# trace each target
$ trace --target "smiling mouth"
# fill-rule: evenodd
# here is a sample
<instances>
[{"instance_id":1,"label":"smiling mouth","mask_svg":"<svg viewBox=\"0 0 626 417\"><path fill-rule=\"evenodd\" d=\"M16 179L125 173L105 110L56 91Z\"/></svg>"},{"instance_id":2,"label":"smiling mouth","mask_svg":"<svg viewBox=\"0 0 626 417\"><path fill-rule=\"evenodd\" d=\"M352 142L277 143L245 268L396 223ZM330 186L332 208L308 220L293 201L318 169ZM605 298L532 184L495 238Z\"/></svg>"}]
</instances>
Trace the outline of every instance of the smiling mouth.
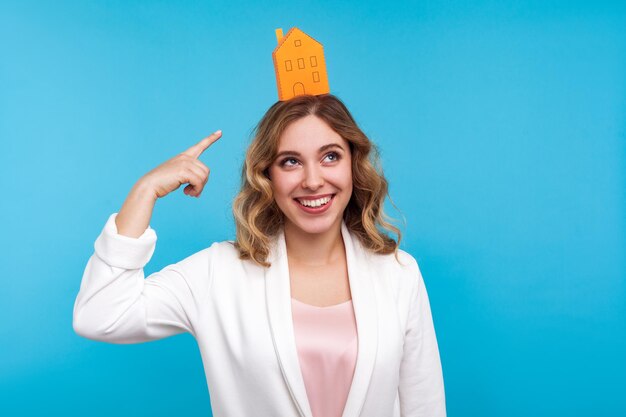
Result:
<instances>
[{"instance_id":1,"label":"smiling mouth","mask_svg":"<svg viewBox=\"0 0 626 417\"><path fill-rule=\"evenodd\" d=\"M334 198L336 194L333 194L327 197L316 199L305 199L299 198L301 199L295 198L294 200L298 202L301 205L308 208L317 208L325 206Z\"/></svg>"}]
</instances>

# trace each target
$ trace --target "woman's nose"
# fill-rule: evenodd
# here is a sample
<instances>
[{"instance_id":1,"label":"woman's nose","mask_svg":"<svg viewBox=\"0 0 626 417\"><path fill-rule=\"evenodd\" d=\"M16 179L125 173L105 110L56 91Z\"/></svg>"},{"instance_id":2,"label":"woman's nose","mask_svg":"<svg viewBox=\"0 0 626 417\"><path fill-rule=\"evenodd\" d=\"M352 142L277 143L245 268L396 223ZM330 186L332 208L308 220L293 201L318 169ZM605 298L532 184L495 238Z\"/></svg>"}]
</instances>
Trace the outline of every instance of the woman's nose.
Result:
<instances>
[{"instance_id":1,"label":"woman's nose","mask_svg":"<svg viewBox=\"0 0 626 417\"><path fill-rule=\"evenodd\" d=\"M303 188L307 188L315 190L323 186L324 184L324 180L322 174L320 170L317 166L312 166L310 165L306 167L305 166L303 183L302 184Z\"/></svg>"}]
</instances>

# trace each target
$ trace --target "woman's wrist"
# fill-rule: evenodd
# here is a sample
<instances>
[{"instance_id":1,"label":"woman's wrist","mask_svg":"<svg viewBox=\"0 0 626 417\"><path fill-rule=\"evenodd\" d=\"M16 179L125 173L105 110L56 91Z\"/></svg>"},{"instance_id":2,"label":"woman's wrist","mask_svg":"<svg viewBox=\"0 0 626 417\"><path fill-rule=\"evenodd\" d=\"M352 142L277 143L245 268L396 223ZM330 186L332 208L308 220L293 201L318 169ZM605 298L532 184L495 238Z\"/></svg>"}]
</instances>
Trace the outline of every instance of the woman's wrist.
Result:
<instances>
[{"instance_id":1,"label":"woman's wrist","mask_svg":"<svg viewBox=\"0 0 626 417\"><path fill-rule=\"evenodd\" d=\"M116 218L116 225L118 230L118 234L130 237L137 238L142 235L149 225L151 218L153 209L157 200L156 193L150 188L149 184L143 181L138 181L133 187L123 204Z\"/></svg>"},{"instance_id":2,"label":"woman's wrist","mask_svg":"<svg viewBox=\"0 0 626 417\"><path fill-rule=\"evenodd\" d=\"M151 187L148 181L142 178L132 187L131 193L135 199L142 200L147 202L151 202L154 204L158 198L156 193L153 187Z\"/></svg>"}]
</instances>

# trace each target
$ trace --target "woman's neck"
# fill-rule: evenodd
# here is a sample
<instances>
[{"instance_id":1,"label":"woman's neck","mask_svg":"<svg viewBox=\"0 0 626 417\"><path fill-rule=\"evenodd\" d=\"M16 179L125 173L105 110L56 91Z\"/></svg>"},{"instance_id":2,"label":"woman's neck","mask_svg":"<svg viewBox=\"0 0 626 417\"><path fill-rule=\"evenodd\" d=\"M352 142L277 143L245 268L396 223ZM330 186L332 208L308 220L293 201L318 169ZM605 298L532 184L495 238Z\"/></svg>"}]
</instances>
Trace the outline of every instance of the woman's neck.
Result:
<instances>
[{"instance_id":1,"label":"woman's neck","mask_svg":"<svg viewBox=\"0 0 626 417\"><path fill-rule=\"evenodd\" d=\"M341 260L344 256L344 248L343 239L341 233L341 222L334 225L326 232L315 234L306 233L290 222L286 222L284 226L285 242L289 259L305 266L320 266L333 264Z\"/></svg>"}]
</instances>

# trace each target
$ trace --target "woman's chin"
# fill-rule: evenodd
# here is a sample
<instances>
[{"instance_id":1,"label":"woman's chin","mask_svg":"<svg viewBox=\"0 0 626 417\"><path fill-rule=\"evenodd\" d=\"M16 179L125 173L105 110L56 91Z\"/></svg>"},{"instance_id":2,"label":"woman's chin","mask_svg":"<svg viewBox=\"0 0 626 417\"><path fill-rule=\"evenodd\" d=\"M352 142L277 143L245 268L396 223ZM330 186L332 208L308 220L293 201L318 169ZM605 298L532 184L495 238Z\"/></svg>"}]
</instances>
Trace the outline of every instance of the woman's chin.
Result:
<instances>
[{"instance_id":1,"label":"woman's chin","mask_svg":"<svg viewBox=\"0 0 626 417\"><path fill-rule=\"evenodd\" d=\"M322 234L331 230L332 230L335 225L336 220L329 217L325 218L303 219L290 220L290 227L299 231L306 234Z\"/></svg>"}]
</instances>

